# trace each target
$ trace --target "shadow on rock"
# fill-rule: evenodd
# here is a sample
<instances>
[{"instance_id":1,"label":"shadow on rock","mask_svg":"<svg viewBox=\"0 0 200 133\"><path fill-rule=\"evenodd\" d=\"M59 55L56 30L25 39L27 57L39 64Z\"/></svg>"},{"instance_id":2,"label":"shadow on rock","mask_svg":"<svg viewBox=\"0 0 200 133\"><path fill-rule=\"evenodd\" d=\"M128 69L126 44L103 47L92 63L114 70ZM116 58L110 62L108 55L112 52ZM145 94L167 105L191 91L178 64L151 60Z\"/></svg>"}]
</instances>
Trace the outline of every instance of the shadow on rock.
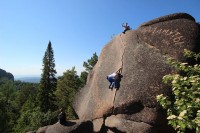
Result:
<instances>
[{"instance_id":1,"label":"shadow on rock","mask_svg":"<svg viewBox=\"0 0 200 133\"><path fill-rule=\"evenodd\" d=\"M55 125L51 125L46 129L45 133L70 133L68 132L73 133L82 133L84 132L89 133L93 133L93 126L92 121L88 120L77 120L75 121L65 121L67 122L63 125L62 125L59 123L53 124Z\"/></svg>"},{"instance_id":2,"label":"shadow on rock","mask_svg":"<svg viewBox=\"0 0 200 133\"><path fill-rule=\"evenodd\" d=\"M64 126L74 126L76 123L77 122L67 121L66 122Z\"/></svg>"}]
</instances>

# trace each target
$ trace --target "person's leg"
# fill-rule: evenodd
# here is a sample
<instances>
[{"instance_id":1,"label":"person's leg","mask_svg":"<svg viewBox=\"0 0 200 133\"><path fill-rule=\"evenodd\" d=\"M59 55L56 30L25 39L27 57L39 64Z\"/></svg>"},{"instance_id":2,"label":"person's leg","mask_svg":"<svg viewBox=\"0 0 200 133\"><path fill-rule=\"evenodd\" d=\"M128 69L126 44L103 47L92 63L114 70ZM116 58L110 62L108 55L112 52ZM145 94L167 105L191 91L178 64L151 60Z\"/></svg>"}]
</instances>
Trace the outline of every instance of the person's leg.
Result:
<instances>
[{"instance_id":1,"label":"person's leg","mask_svg":"<svg viewBox=\"0 0 200 133\"><path fill-rule=\"evenodd\" d=\"M110 79L107 75L107 79L109 82L110 83L109 88L110 89L112 84L111 77Z\"/></svg>"},{"instance_id":2,"label":"person's leg","mask_svg":"<svg viewBox=\"0 0 200 133\"><path fill-rule=\"evenodd\" d=\"M113 82L110 82L109 89L111 89L112 83Z\"/></svg>"}]
</instances>

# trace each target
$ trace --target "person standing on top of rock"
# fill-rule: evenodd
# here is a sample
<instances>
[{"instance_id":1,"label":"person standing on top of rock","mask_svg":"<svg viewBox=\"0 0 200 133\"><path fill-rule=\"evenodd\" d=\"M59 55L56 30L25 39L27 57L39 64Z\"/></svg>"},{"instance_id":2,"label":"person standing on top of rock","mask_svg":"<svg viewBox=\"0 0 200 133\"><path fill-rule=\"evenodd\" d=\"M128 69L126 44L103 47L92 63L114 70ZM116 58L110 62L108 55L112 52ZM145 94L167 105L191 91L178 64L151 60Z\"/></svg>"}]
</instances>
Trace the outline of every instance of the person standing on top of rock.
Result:
<instances>
[{"instance_id":1,"label":"person standing on top of rock","mask_svg":"<svg viewBox=\"0 0 200 133\"><path fill-rule=\"evenodd\" d=\"M110 82L109 89L113 89L113 87L118 89L120 85L119 83L120 83L122 77L121 73L122 69L121 67L119 70L107 76L107 80Z\"/></svg>"},{"instance_id":2,"label":"person standing on top of rock","mask_svg":"<svg viewBox=\"0 0 200 133\"><path fill-rule=\"evenodd\" d=\"M130 26L128 26L128 23L124 24L123 22L122 27L124 27L124 31L122 33L126 34L124 33L129 30L130 30Z\"/></svg>"},{"instance_id":3,"label":"person standing on top of rock","mask_svg":"<svg viewBox=\"0 0 200 133\"><path fill-rule=\"evenodd\" d=\"M58 114L58 120L60 121L58 121L61 125L65 125L66 121L66 113L64 112L64 108L63 107L59 110L60 112L59 116Z\"/></svg>"}]
</instances>

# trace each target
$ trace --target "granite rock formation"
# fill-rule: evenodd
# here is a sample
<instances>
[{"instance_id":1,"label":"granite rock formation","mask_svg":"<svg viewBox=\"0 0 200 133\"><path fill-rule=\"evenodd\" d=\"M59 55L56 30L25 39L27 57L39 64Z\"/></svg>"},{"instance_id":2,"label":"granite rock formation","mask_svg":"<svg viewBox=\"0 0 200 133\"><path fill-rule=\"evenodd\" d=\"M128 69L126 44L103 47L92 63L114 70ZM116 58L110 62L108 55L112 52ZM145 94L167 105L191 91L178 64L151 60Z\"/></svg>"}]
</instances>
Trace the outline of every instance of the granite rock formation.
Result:
<instances>
[{"instance_id":1,"label":"granite rock formation","mask_svg":"<svg viewBox=\"0 0 200 133\"><path fill-rule=\"evenodd\" d=\"M150 132L169 132L171 129L167 126L165 112L160 107L156 101L156 95L161 94L170 95L170 90L168 86L162 82L162 77L167 74L172 73L173 69L166 63L166 57L169 56L181 61L185 61L183 54L184 49L199 51L198 45L199 43L199 30L198 25L193 17L185 13L179 13L161 17L143 24L135 30L130 30L117 36L103 48L98 61L93 70L89 75L85 86L77 95L74 102L74 108L80 119L87 119L94 120L103 118L102 127L110 130L122 132L139 132L143 133ZM106 80L106 76L118 70L122 66L122 73L123 77L120 84L120 88L118 90L114 89L108 89L109 82Z\"/></svg>"},{"instance_id":2,"label":"granite rock formation","mask_svg":"<svg viewBox=\"0 0 200 133\"><path fill-rule=\"evenodd\" d=\"M199 52L199 28L193 17L185 13L177 13L158 18L143 24L135 30L129 30L124 34L122 33L118 35L102 49L98 62L90 73L86 84L75 97L73 106L81 122L77 122L72 126L64 126L57 124L48 127L45 133L52 133L54 132L61 133L74 132L71 130L81 128L76 132L97 132L142 133L172 133L173 131L167 124L165 111L160 107L156 101L156 96L160 94L171 95L170 87L162 82L162 77L167 74L175 72L166 62L167 57L170 56L180 61L185 61L183 54L183 50L186 49ZM122 73L123 77L121 80L119 89L108 89L109 83L106 79L106 76L118 70L120 68L122 68ZM84 121L88 121L85 124Z\"/></svg>"}]
</instances>

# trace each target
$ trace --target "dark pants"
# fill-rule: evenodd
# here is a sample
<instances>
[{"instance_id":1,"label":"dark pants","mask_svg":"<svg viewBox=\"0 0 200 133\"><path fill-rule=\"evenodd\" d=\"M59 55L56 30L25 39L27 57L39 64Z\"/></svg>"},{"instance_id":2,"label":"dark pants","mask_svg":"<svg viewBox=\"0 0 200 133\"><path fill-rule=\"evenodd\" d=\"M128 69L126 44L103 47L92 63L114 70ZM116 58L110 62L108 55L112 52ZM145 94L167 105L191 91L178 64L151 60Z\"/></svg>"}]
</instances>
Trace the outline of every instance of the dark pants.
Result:
<instances>
[{"instance_id":1,"label":"dark pants","mask_svg":"<svg viewBox=\"0 0 200 133\"><path fill-rule=\"evenodd\" d=\"M113 77L109 77L109 79L107 76L107 79L110 83L109 88L114 88L112 87L117 88L117 82Z\"/></svg>"}]
</instances>

